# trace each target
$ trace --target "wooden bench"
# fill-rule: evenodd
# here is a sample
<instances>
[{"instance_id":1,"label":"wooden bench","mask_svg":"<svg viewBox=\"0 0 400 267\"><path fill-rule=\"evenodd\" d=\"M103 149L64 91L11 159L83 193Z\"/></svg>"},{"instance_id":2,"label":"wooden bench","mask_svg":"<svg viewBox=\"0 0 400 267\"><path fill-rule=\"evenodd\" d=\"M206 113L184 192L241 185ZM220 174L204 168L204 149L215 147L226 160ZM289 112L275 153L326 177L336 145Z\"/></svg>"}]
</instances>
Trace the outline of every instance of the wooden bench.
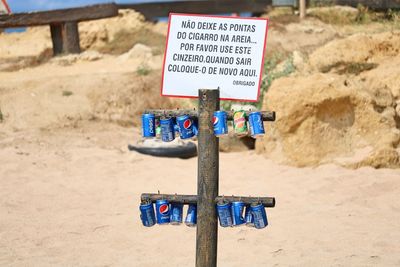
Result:
<instances>
[{"instance_id":1,"label":"wooden bench","mask_svg":"<svg viewBox=\"0 0 400 267\"><path fill-rule=\"evenodd\" d=\"M234 13L249 12L255 14L260 14L264 13L267 6L272 4L272 0L207 0L209 1L199 0L184 1L163 2L162 1L146 3L126 4L120 4L117 6L121 9L132 9L144 15L146 19L153 20L158 17L168 17L170 12L179 13L213 14L228 13Z\"/></svg>"},{"instance_id":2,"label":"wooden bench","mask_svg":"<svg viewBox=\"0 0 400 267\"><path fill-rule=\"evenodd\" d=\"M33 26L50 25L51 36L53 45L53 49L54 55L65 53L80 53L79 35L78 28L78 22L106 18L116 16L118 15L118 8L116 4L101 4L82 7L56 10L39 12L25 13L21 13L6 15L0 15L0 28L29 27Z\"/></svg>"}]
</instances>

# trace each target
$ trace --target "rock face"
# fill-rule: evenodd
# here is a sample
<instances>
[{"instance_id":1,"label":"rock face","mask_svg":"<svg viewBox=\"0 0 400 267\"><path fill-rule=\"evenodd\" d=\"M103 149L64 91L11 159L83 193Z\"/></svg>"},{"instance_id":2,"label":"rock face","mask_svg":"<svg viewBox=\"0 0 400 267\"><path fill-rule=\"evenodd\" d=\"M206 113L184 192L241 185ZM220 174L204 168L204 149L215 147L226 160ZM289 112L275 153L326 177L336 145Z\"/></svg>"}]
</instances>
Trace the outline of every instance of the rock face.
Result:
<instances>
[{"instance_id":1,"label":"rock face","mask_svg":"<svg viewBox=\"0 0 400 267\"><path fill-rule=\"evenodd\" d=\"M374 35L362 34L357 34L341 40L333 41L318 49L310 55L309 63L313 67L320 71L324 72L329 71L329 68L336 65L341 62L362 63L378 63L390 57L399 55L400 51L400 32L386 32Z\"/></svg>"},{"instance_id":2,"label":"rock face","mask_svg":"<svg viewBox=\"0 0 400 267\"><path fill-rule=\"evenodd\" d=\"M80 39L81 48L86 49L99 47L110 41L114 40L117 33L123 31L130 32L134 32L141 28L145 26L145 19L141 14L136 12L132 10L120 10L118 16L116 17L93 21L84 22L79 25Z\"/></svg>"},{"instance_id":3,"label":"rock face","mask_svg":"<svg viewBox=\"0 0 400 267\"><path fill-rule=\"evenodd\" d=\"M397 112L400 95L400 78L399 33L385 33L368 36L353 36L346 39L332 42L314 52L310 57L308 72L296 73L292 76L275 80L264 99L263 109L273 110L277 111L277 121L269 125L269 134L263 139L257 142L256 147L258 152L278 161L298 166L313 166L323 163L333 162L343 166L355 168L364 166L400 168L399 152L400 134L400 119ZM334 66L337 62L358 63L366 63L372 60L376 64L366 70L361 68L360 73L346 72L346 68L339 73L334 67L328 70L323 67L327 65ZM351 45L366 45L368 49L357 49L353 52L338 50L350 49ZM330 51L338 55L329 58ZM389 49L382 49L383 45ZM397 57L393 54L397 50Z\"/></svg>"}]
</instances>

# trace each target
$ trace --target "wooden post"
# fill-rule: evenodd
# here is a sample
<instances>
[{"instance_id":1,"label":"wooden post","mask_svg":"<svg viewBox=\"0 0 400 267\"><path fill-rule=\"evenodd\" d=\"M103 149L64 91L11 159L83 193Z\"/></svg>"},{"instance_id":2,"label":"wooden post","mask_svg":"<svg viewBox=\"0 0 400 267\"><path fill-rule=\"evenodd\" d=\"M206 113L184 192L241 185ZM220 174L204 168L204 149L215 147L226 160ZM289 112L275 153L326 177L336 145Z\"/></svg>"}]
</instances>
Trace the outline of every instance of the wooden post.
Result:
<instances>
[{"instance_id":1,"label":"wooden post","mask_svg":"<svg viewBox=\"0 0 400 267\"><path fill-rule=\"evenodd\" d=\"M213 125L213 115L214 111L219 110L219 90L213 90L201 89L199 92L199 111L198 158L198 181L197 222L196 245L196 267L216 267L217 261L217 251L218 225L215 204L215 199L218 195L219 177L219 143L217 138L214 134Z\"/></svg>"},{"instance_id":2,"label":"wooden post","mask_svg":"<svg viewBox=\"0 0 400 267\"><path fill-rule=\"evenodd\" d=\"M300 19L304 19L306 16L306 0L299 0L299 7Z\"/></svg>"},{"instance_id":3,"label":"wooden post","mask_svg":"<svg viewBox=\"0 0 400 267\"><path fill-rule=\"evenodd\" d=\"M65 53L69 54L70 53L80 53L79 35L78 28L78 22L66 22L64 23L50 24L51 36L53 44L53 51L54 55L57 55Z\"/></svg>"}]
</instances>

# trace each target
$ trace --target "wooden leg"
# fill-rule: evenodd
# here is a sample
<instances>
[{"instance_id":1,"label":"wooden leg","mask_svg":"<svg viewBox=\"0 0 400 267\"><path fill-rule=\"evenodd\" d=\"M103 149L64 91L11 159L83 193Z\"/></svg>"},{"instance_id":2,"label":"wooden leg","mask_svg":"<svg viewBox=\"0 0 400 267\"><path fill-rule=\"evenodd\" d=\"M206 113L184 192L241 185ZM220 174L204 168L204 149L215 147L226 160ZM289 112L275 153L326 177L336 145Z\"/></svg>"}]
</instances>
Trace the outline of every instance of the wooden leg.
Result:
<instances>
[{"instance_id":1,"label":"wooden leg","mask_svg":"<svg viewBox=\"0 0 400 267\"><path fill-rule=\"evenodd\" d=\"M51 35L53 46L53 53L54 55L58 55L63 53L62 31L62 24L51 24L50 27Z\"/></svg>"},{"instance_id":2,"label":"wooden leg","mask_svg":"<svg viewBox=\"0 0 400 267\"><path fill-rule=\"evenodd\" d=\"M64 23L56 24L51 24L50 27L54 55L76 53L80 53L79 37L78 24L77 22L68 22Z\"/></svg>"},{"instance_id":3,"label":"wooden leg","mask_svg":"<svg viewBox=\"0 0 400 267\"><path fill-rule=\"evenodd\" d=\"M68 54L71 53L79 53L81 52L80 48L79 39L78 22L67 22L63 24L63 42L64 52Z\"/></svg>"}]
</instances>

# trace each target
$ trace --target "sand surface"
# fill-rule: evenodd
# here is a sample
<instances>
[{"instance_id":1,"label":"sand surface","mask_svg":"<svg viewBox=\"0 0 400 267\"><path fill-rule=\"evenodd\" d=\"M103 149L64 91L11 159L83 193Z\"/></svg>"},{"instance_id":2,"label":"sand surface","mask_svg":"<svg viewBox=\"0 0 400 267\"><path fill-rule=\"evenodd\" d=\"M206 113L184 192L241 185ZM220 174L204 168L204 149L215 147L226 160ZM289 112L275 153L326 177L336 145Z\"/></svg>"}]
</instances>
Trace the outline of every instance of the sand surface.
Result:
<instances>
[{"instance_id":1,"label":"sand surface","mask_svg":"<svg viewBox=\"0 0 400 267\"><path fill-rule=\"evenodd\" d=\"M197 157L187 160L157 158L127 151L126 144L136 142L139 138L139 129L125 128L113 125L92 122L73 128L16 132L1 131L0 150L1 165L0 172L0 266L193 266L195 258L195 229L184 226L155 226L149 229L141 226L138 209L140 194L144 192L155 192L196 194ZM219 228L218 261L219 266L400 266L400 204L397 197L400 187L400 170L364 168L350 170L331 165L324 165L317 168L295 168L276 164L251 151L239 153L220 153L220 194L276 196L277 207L268 210L269 226L264 230L257 230L244 227L224 229Z\"/></svg>"},{"instance_id":2,"label":"sand surface","mask_svg":"<svg viewBox=\"0 0 400 267\"><path fill-rule=\"evenodd\" d=\"M195 103L161 98L159 94L165 24L148 25L137 13L127 12L116 18L80 24L81 47L87 51L78 56L51 57L49 28L34 28L23 34L0 34L0 266L194 266L196 230L185 226L155 226L147 229L141 225L139 214L140 193L165 193L197 194L197 157L188 160L157 158L127 151L127 146L140 140L140 129L131 125L139 125L139 116L146 108L184 108ZM312 168L296 168L278 164L254 151L220 153L220 194L231 195L275 196L277 201L276 207L267 211L270 225L264 231L245 227L231 228L219 228L218 263L219 267L256 266L400 266L400 170L365 167L353 170L331 164ZM273 18L268 37L267 53L271 55L293 55L293 64L301 70L308 61L302 57L331 41L357 33L392 31L392 24L354 24L334 27L311 18L299 23L297 18L288 21L283 18L279 21ZM396 61L381 66L376 76L363 74L366 82L381 88L379 82L397 76ZM315 133L305 131L304 136L326 149L327 143L315 141ZM381 127L368 122L366 128L372 132ZM395 116L395 105L391 103L391 117ZM294 144L292 152L303 148ZM338 143L346 139L334 137Z\"/></svg>"}]
</instances>

